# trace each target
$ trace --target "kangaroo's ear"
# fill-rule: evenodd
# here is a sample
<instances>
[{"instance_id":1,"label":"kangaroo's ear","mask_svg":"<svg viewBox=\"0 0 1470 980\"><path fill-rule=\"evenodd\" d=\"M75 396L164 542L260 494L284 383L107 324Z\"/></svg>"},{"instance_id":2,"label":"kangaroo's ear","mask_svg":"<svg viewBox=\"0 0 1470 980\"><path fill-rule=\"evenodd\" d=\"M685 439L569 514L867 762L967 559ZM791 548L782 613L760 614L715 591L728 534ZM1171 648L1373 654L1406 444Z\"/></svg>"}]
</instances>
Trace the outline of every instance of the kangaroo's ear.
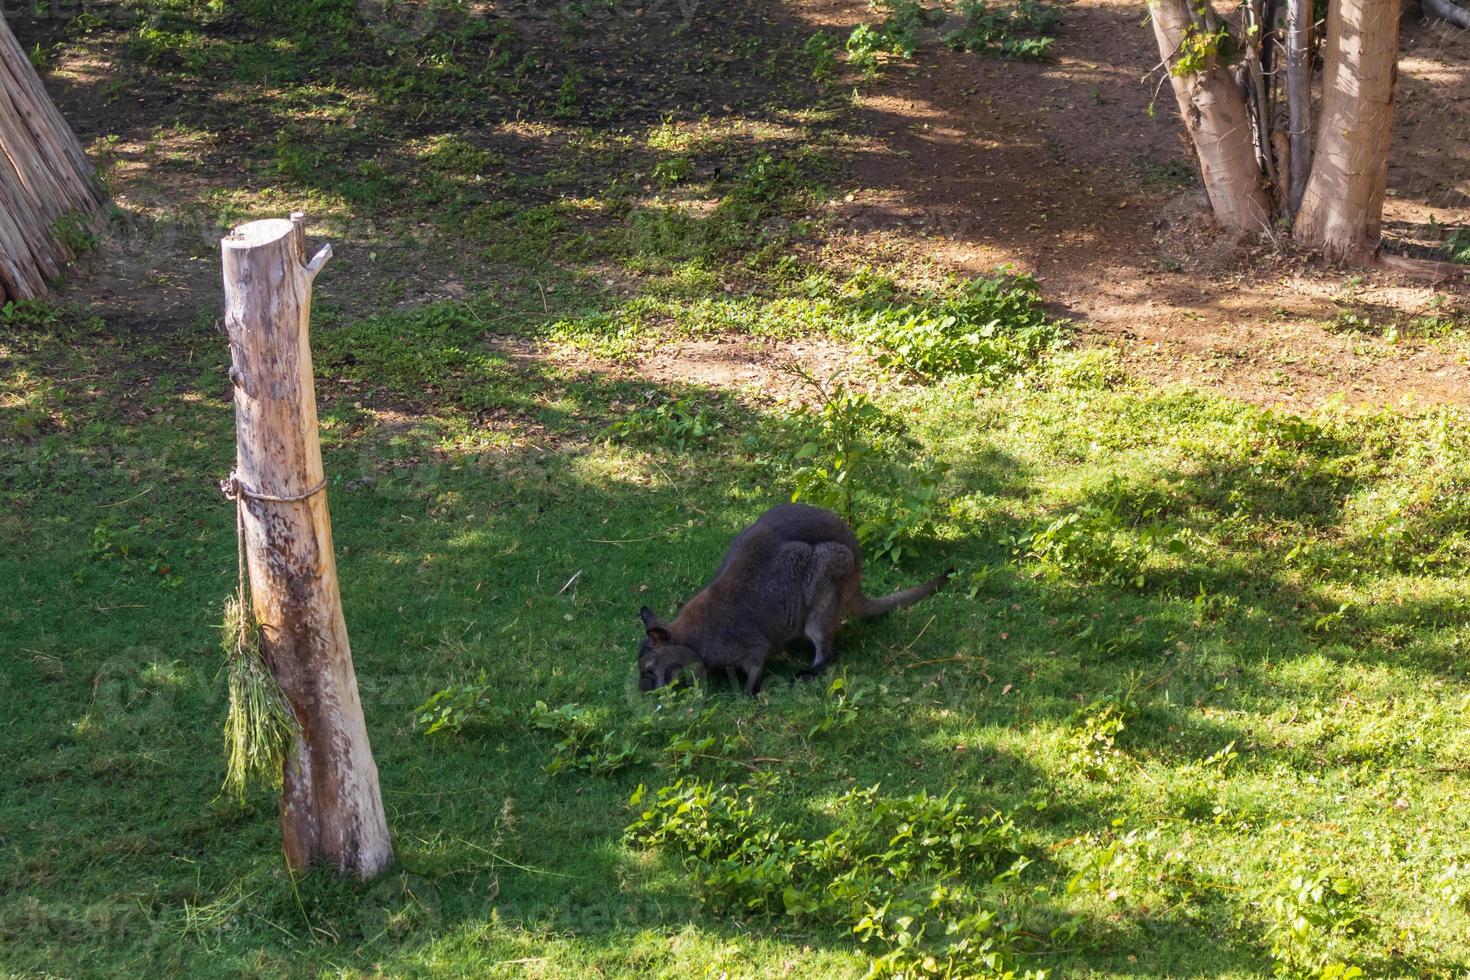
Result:
<instances>
[{"instance_id":1,"label":"kangaroo's ear","mask_svg":"<svg viewBox=\"0 0 1470 980\"><path fill-rule=\"evenodd\" d=\"M645 625L648 638L656 646L665 645L670 642L670 635L665 625L653 611L646 606L640 608L639 615Z\"/></svg>"}]
</instances>

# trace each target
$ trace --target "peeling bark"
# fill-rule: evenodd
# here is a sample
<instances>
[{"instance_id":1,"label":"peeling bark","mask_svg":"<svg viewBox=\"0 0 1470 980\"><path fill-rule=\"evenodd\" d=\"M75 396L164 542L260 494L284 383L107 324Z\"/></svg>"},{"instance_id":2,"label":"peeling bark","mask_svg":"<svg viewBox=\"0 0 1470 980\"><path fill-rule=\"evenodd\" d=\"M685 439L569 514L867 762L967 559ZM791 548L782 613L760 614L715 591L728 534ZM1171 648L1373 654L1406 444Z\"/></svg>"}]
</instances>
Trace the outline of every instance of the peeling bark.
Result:
<instances>
[{"instance_id":1,"label":"peeling bark","mask_svg":"<svg viewBox=\"0 0 1470 980\"><path fill-rule=\"evenodd\" d=\"M1263 183L1252 133L1252 121L1241 89L1228 70L1211 57L1200 71L1169 76L1215 216L1225 226L1241 230L1258 231L1269 227L1270 200ZM1188 0L1150 0L1149 7L1158 46L1166 67L1172 67L1192 25L1199 30L1207 30L1206 14L1196 10Z\"/></svg>"}]
</instances>

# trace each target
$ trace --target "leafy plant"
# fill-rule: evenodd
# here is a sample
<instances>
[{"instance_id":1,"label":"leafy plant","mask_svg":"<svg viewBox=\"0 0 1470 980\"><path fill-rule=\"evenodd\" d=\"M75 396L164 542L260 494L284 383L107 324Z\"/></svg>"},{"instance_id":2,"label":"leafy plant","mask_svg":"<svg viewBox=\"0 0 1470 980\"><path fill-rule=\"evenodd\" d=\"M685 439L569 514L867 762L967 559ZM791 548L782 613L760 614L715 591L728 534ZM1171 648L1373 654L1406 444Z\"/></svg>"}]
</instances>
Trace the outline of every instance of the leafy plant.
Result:
<instances>
[{"instance_id":1,"label":"leafy plant","mask_svg":"<svg viewBox=\"0 0 1470 980\"><path fill-rule=\"evenodd\" d=\"M1470 228L1459 228L1442 244L1443 251L1452 262L1470 263Z\"/></svg>"},{"instance_id":2,"label":"leafy plant","mask_svg":"<svg viewBox=\"0 0 1470 980\"><path fill-rule=\"evenodd\" d=\"M57 240L69 251L78 255L92 251L98 247L99 240L93 229L84 216L75 210L68 210L58 217L52 225L52 231Z\"/></svg>"},{"instance_id":3,"label":"leafy plant","mask_svg":"<svg viewBox=\"0 0 1470 980\"><path fill-rule=\"evenodd\" d=\"M0 327L36 330L50 330L63 326L67 320L67 312L55 304L42 300L12 300L0 305Z\"/></svg>"},{"instance_id":4,"label":"leafy plant","mask_svg":"<svg viewBox=\"0 0 1470 980\"><path fill-rule=\"evenodd\" d=\"M668 187L681 183L689 178L693 172L693 161L686 155L676 155L660 161L653 167L653 177L661 186Z\"/></svg>"},{"instance_id":5,"label":"leafy plant","mask_svg":"<svg viewBox=\"0 0 1470 980\"><path fill-rule=\"evenodd\" d=\"M581 114L579 87L582 80L580 72L574 68L566 73L557 91L556 101L553 115L559 119L573 119Z\"/></svg>"},{"instance_id":6,"label":"leafy plant","mask_svg":"<svg viewBox=\"0 0 1470 980\"><path fill-rule=\"evenodd\" d=\"M1041 60L1048 56L1054 39L1051 34L1060 23L1060 15L1055 9L1036 0L1022 0L1012 5L993 5L985 0L967 0L959 6L964 25L945 36L945 41L952 49L993 55L1014 60Z\"/></svg>"},{"instance_id":7,"label":"leafy plant","mask_svg":"<svg viewBox=\"0 0 1470 980\"><path fill-rule=\"evenodd\" d=\"M933 302L884 307L852 330L854 337L875 352L878 363L923 380L936 380L955 375L976 375L996 383L1033 365L1044 353L1061 349L1067 345L1067 322L1051 319L1041 307L1037 282L1028 274L1012 274L1003 270L1000 275L969 281L954 294Z\"/></svg>"},{"instance_id":8,"label":"leafy plant","mask_svg":"<svg viewBox=\"0 0 1470 980\"><path fill-rule=\"evenodd\" d=\"M698 712L688 725L674 732L670 737L664 749L665 758L669 766L676 771L689 769L701 760L712 760L723 761L732 757L738 749L737 737L724 733L716 733L705 730L713 718L713 712L706 708ZM675 704L682 695L678 688L668 688L665 696L672 699L668 704Z\"/></svg>"},{"instance_id":9,"label":"leafy plant","mask_svg":"<svg viewBox=\"0 0 1470 980\"><path fill-rule=\"evenodd\" d=\"M867 552L898 562L907 551L906 540L930 531L941 502L940 483L949 466L944 463L912 458L915 446L902 427L862 393L853 391L839 381L821 382L803 369L793 369L817 395L817 408L802 413L808 436L794 455L799 464L791 474L794 485L792 499L837 511L850 524Z\"/></svg>"},{"instance_id":10,"label":"leafy plant","mask_svg":"<svg viewBox=\"0 0 1470 980\"><path fill-rule=\"evenodd\" d=\"M1235 58L1236 44L1226 25L1221 24L1213 30L1203 30L1194 24L1187 28L1178 52L1170 69L1171 74L1177 77L1198 73L1213 63L1229 64Z\"/></svg>"},{"instance_id":11,"label":"leafy plant","mask_svg":"<svg viewBox=\"0 0 1470 980\"><path fill-rule=\"evenodd\" d=\"M1110 696L1092 702L1078 712L1074 721L1074 746L1070 759L1073 770L1093 780L1113 777L1122 754L1115 744L1116 737L1125 730L1129 718L1135 710L1129 698L1120 699Z\"/></svg>"},{"instance_id":12,"label":"leafy plant","mask_svg":"<svg viewBox=\"0 0 1470 980\"><path fill-rule=\"evenodd\" d=\"M164 587L175 588L183 584L183 578L160 544L148 538L141 524L123 526L119 521L110 518L93 527L90 537L90 557L96 561L116 561L129 563L136 559L145 563L149 575L158 579L158 584Z\"/></svg>"},{"instance_id":13,"label":"leafy plant","mask_svg":"<svg viewBox=\"0 0 1470 980\"><path fill-rule=\"evenodd\" d=\"M700 902L720 912L817 922L851 930L873 952L872 973L878 976L1003 975L1018 968L1023 942L1020 929L986 901L1011 888L1030 862L1017 854L1015 827L999 813L979 816L960 800L919 793L900 798L882 797L877 786L846 792L834 804L836 827L824 836L809 836L798 826L771 818L762 802L779 786L776 775L763 775L737 788L684 778L650 793L641 784L629 801L640 814L625 831L629 843L678 853L697 883Z\"/></svg>"},{"instance_id":14,"label":"leafy plant","mask_svg":"<svg viewBox=\"0 0 1470 980\"><path fill-rule=\"evenodd\" d=\"M1121 898L1120 884L1127 876L1129 871L1139 864L1150 840L1157 836L1157 831L1143 831L1135 828L1119 834L1123 822L1120 818L1113 821L1114 829L1106 834L1088 833L1077 841L1081 851L1079 865L1068 880L1066 890L1068 894L1091 893L1111 902Z\"/></svg>"},{"instance_id":15,"label":"leafy plant","mask_svg":"<svg viewBox=\"0 0 1470 980\"><path fill-rule=\"evenodd\" d=\"M846 728L856 721L860 707L864 700L864 692L859 688L850 686L844 677L839 676L833 678L828 684L820 718L808 731L808 737Z\"/></svg>"},{"instance_id":16,"label":"leafy plant","mask_svg":"<svg viewBox=\"0 0 1470 980\"><path fill-rule=\"evenodd\" d=\"M1145 498L1140 504L1130 501L1126 485L1117 479L1110 481L1098 498L1062 515L1039 523L1028 532L1011 538L1012 556L1036 560L1050 575L1071 574L1089 577L1108 583L1143 588L1145 580L1144 566L1158 555L1180 555L1189 549L1190 532L1160 518L1163 504Z\"/></svg>"},{"instance_id":17,"label":"leafy plant","mask_svg":"<svg viewBox=\"0 0 1470 980\"><path fill-rule=\"evenodd\" d=\"M888 14L880 28L883 47L891 53L905 59L912 58L918 47L920 30L936 19L943 19L943 10L926 8L916 0L882 0L882 5L887 8Z\"/></svg>"},{"instance_id":18,"label":"leafy plant","mask_svg":"<svg viewBox=\"0 0 1470 980\"><path fill-rule=\"evenodd\" d=\"M453 685L436 692L413 711L415 722L424 735L448 734L461 735L471 729L485 726L505 720L508 713L497 706L492 696L493 687L482 673L477 682L470 684Z\"/></svg>"},{"instance_id":19,"label":"leafy plant","mask_svg":"<svg viewBox=\"0 0 1470 980\"><path fill-rule=\"evenodd\" d=\"M1307 976L1350 980L1363 975L1361 968L1332 960L1328 946L1334 938L1352 935L1366 927L1368 921L1359 909L1356 886L1346 878L1325 873L1311 874L1300 873L1292 876L1284 888L1269 901L1270 918L1267 931L1276 976Z\"/></svg>"},{"instance_id":20,"label":"leafy plant","mask_svg":"<svg viewBox=\"0 0 1470 980\"><path fill-rule=\"evenodd\" d=\"M800 184L801 175L795 161L788 157L778 158L769 152L761 152L748 162L741 174L733 195L735 199L746 203L773 204L781 197Z\"/></svg>"},{"instance_id":21,"label":"leafy plant","mask_svg":"<svg viewBox=\"0 0 1470 980\"><path fill-rule=\"evenodd\" d=\"M870 25L860 24L854 28L845 43L845 49L850 63L870 77L877 73L878 63L877 54L883 50L883 39L881 34Z\"/></svg>"},{"instance_id":22,"label":"leafy plant","mask_svg":"<svg viewBox=\"0 0 1470 980\"><path fill-rule=\"evenodd\" d=\"M813 80L819 82L827 80L836 71L839 46L837 39L827 32L820 31L810 36L803 47L804 52L810 64L810 73Z\"/></svg>"},{"instance_id":23,"label":"leafy plant","mask_svg":"<svg viewBox=\"0 0 1470 980\"><path fill-rule=\"evenodd\" d=\"M692 447L707 445L725 429L725 423L705 406L694 406L689 398L681 398L634 410L603 429L602 437L618 442L634 442L649 443L682 451Z\"/></svg>"},{"instance_id":24,"label":"leafy plant","mask_svg":"<svg viewBox=\"0 0 1470 980\"><path fill-rule=\"evenodd\" d=\"M547 764L546 771L551 774L578 771L599 775L608 775L639 759L637 744L613 730L600 732L592 709L573 704L564 704L554 709L539 699L531 710L530 719L534 728L563 736L555 745L551 762Z\"/></svg>"},{"instance_id":25,"label":"leafy plant","mask_svg":"<svg viewBox=\"0 0 1470 980\"><path fill-rule=\"evenodd\" d=\"M858 25L847 39L846 48L850 62L871 77L878 70L878 54L886 54L905 59L912 58L919 46L919 33L925 27L942 21L945 15L941 7L929 8L914 0L876 0L873 6L887 10L886 18L876 27L866 24Z\"/></svg>"}]
</instances>

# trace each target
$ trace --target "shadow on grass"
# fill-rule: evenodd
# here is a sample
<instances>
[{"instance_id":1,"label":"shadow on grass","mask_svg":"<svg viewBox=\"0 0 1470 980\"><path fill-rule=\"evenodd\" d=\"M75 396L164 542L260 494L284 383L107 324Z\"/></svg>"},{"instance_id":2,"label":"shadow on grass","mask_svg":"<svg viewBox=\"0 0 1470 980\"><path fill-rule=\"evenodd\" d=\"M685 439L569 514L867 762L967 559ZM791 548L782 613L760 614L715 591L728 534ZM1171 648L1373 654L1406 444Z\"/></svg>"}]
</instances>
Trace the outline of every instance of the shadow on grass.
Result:
<instances>
[{"instance_id":1,"label":"shadow on grass","mask_svg":"<svg viewBox=\"0 0 1470 980\"><path fill-rule=\"evenodd\" d=\"M233 585L233 519L212 489L232 446L219 339L200 333L191 375L161 376L159 365L117 367L125 337L105 331L16 334L4 378L53 377L43 426L21 434L4 414L0 577L16 583L12 643L23 653L2 668L12 689L45 692L3 752L19 779L0 804L24 860L5 880L26 902L3 911L23 961L42 962L100 906L142 908L100 930L107 955L134 956L138 930L159 937L146 954L183 970L219 953L237 967L260 945L317 960L432 957L448 937L495 933L497 942L561 943L619 956L630 926L665 933L692 923L711 936L786 936L846 955L852 939L761 921L727 921L694 905L683 871L669 860L630 856L620 844L633 788L673 778L661 722L640 738L640 762L606 775L546 773L556 740L525 721L536 701L593 707L601 730L632 736L652 712L632 683L640 604L670 607L702 586L737 529L784 496L796 434L786 419L704 387L617 381L496 356L473 318L438 321L433 310L363 323L319 339L325 453L348 624L401 863L397 885L352 886L318 874L294 885L278 874L273 814L259 801L242 815L216 799L215 744L224 701L214 653L217 603ZM1331 531L1371 475L1346 476L1335 462L1363 449L1346 437L1243 412L1245 437L1213 458L1080 488L1030 519L994 512L954 524L911 565L868 564L869 592L877 594L956 564L955 586L914 608L849 629L838 642L846 681L862 699L855 721L823 729L833 699L822 686L776 686L759 702L714 690L710 728L739 740L731 757L697 762L696 775L740 782L755 768L781 772L786 790L771 803L819 831L824 801L852 786L881 784L889 794L957 792L1016 818L1039 861L1032 877L1060 896L1070 873L1056 853L1140 816L1113 791L1116 765L1189 772L1232 743L1245 773L1363 761L1362 747L1331 741L1294 748L1261 740L1250 721L1320 695L1274 668L1319 656L1357 667L1386 664L1409 679L1461 678L1455 595L1377 606L1316 628L1331 575L1309 589L1258 535ZM1200 929L1255 929L1252 897L1221 888L1189 900L1201 917L1081 913L1080 933L1109 956L1147 938L1162 951L1143 971L1259 970L1261 947L1198 944ZM1057 574L1006 544L1066 513L1093 507L1109 542L1166 521L1224 546L1142 558L1133 569L1083 564ZM978 424L953 460L952 489L987 500L1048 502L1048 471L995 442L1002 429ZM610 447L596 434L649 394L708 406L728 424L708 443L677 450L654 428ZM427 739L414 732L413 709L435 690L485 677L496 714L474 737ZM1156 791L1170 813L1203 831L1216 820L1217 792L1206 781ZM1115 755L1086 759L1089 726L1105 703L1125 713ZM1348 569L1361 542L1350 536L1320 544L1326 566ZM1395 629L1404 634L1397 650L1374 642ZM1168 410L1199 417L1191 395ZM775 674L788 679L801 663L784 659Z\"/></svg>"}]
</instances>

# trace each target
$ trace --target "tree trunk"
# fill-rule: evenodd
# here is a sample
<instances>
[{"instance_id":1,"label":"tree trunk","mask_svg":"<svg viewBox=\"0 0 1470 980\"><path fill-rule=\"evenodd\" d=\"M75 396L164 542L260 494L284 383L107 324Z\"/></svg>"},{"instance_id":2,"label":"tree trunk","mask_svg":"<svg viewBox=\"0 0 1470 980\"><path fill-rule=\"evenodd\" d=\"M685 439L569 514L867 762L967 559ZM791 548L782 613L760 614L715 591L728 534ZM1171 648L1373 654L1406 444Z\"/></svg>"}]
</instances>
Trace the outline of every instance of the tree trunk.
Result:
<instances>
[{"instance_id":1,"label":"tree trunk","mask_svg":"<svg viewBox=\"0 0 1470 980\"><path fill-rule=\"evenodd\" d=\"M1171 70L1170 79L1216 217L1224 226L1244 230L1259 230L1269 227L1270 203L1258 167L1249 114L1242 91L1226 68L1210 55L1200 71L1176 75ZM1190 0L1148 0L1158 46L1166 67L1172 67L1191 26Z\"/></svg>"},{"instance_id":2,"label":"tree trunk","mask_svg":"<svg viewBox=\"0 0 1470 980\"><path fill-rule=\"evenodd\" d=\"M1286 55L1285 59L1286 79L1285 85L1289 118L1289 148L1288 215L1294 217L1299 210L1311 170L1311 32L1313 23L1312 0L1288 0L1287 24L1285 32Z\"/></svg>"},{"instance_id":3,"label":"tree trunk","mask_svg":"<svg viewBox=\"0 0 1470 980\"><path fill-rule=\"evenodd\" d=\"M57 223L71 212L84 227L95 222L103 199L93 170L74 134L53 104L20 44L0 15L0 302L39 297L76 255L57 235Z\"/></svg>"},{"instance_id":4,"label":"tree trunk","mask_svg":"<svg viewBox=\"0 0 1470 980\"><path fill-rule=\"evenodd\" d=\"M1386 193L1402 0L1336 0L1329 9L1324 58L1322 106L1312 170L1295 223L1296 238L1319 247L1329 258L1363 260L1374 257L1380 242L1383 199Z\"/></svg>"},{"instance_id":5,"label":"tree trunk","mask_svg":"<svg viewBox=\"0 0 1470 980\"><path fill-rule=\"evenodd\" d=\"M300 725L295 755L286 763L280 811L284 850L289 867L303 868L320 859L342 873L368 878L385 869L393 860L376 768L370 749L341 606L319 440L308 332L313 279L331 254L328 246L306 265L303 218L294 214L291 221L275 219L245 223L222 241L226 325L230 340L237 426L236 489L240 492L253 611L261 629L262 651Z\"/></svg>"},{"instance_id":6,"label":"tree trunk","mask_svg":"<svg viewBox=\"0 0 1470 980\"><path fill-rule=\"evenodd\" d=\"M1266 177L1268 184L1279 187L1271 138L1272 128L1272 116L1267 84L1266 54L1269 50L1266 39L1267 27L1262 0L1252 0L1241 7L1247 35L1243 44L1244 84L1249 95L1248 102L1252 112L1252 124L1258 167Z\"/></svg>"}]
</instances>

